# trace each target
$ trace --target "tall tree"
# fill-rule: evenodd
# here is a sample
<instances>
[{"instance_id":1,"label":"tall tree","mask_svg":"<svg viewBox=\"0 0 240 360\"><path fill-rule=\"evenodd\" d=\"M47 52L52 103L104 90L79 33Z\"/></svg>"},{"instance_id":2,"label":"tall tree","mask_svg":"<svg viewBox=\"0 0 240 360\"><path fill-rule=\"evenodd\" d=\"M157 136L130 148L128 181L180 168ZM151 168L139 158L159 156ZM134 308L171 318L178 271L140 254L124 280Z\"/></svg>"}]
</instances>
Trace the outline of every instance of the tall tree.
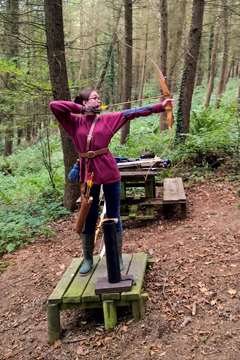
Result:
<instances>
[{"instance_id":1,"label":"tall tree","mask_svg":"<svg viewBox=\"0 0 240 360\"><path fill-rule=\"evenodd\" d=\"M65 56L63 24L62 12L62 0L44 0L47 50L49 69L52 88L53 100L63 100L70 101L70 90L69 90ZM60 131L62 144L65 168L65 191L63 201L63 205L67 208L73 211L76 207L76 201L79 196L80 192L79 184L68 181L68 174L70 171L78 156L77 152L71 139L64 129L60 125Z\"/></svg>"},{"instance_id":2,"label":"tall tree","mask_svg":"<svg viewBox=\"0 0 240 360\"><path fill-rule=\"evenodd\" d=\"M204 107L208 107L210 102L211 96L213 91L215 75L216 63L217 54L218 44L219 35L220 23L220 17L221 9L220 7L216 18L216 24L214 32L214 37L212 49L211 54L210 74L209 79L207 92L206 99L204 105Z\"/></svg>"},{"instance_id":3,"label":"tall tree","mask_svg":"<svg viewBox=\"0 0 240 360\"><path fill-rule=\"evenodd\" d=\"M181 82L181 86L179 104L177 114L176 142L183 140L181 133L188 134L189 130L191 104L194 87L194 83L201 40L202 32L202 28L205 0L194 0L193 4L192 13L192 18L187 52L185 60L185 64Z\"/></svg>"},{"instance_id":4,"label":"tall tree","mask_svg":"<svg viewBox=\"0 0 240 360\"><path fill-rule=\"evenodd\" d=\"M18 66L18 61L19 51L18 47L19 27L19 0L7 0L6 4L7 12L7 18L5 24L5 29L7 37L6 46L6 57L7 61L13 65ZM14 103L12 100L14 96L14 92L16 88L15 84L14 75L10 73L6 73L6 83L7 87L10 91L9 96L11 100L7 100L8 109L6 114L7 120L7 126L6 130L5 139L4 156L9 156L12 152L12 141L14 133L13 129L14 115Z\"/></svg>"},{"instance_id":5,"label":"tall tree","mask_svg":"<svg viewBox=\"0 0 240 360\"><path fill-rule=\"evenodd\" d=\"M132 14L132 0L125 0L125 43L130 46L126 46L125 66L124 83L124 92L123 101L126 102L131 101L132 81L132 33L133 29ZM130 121L129 121L122 127L121 131L121 135L120 144L123 145L126 141L126 139L130 132ZM125 104L123 109L129 109L131 108L131 104Z\"/></svg>"},{"instance_id":6,"label":"tall tree","mask_svg":"<svg viewBox=\"0 0 240 360\"><path fill-rule=\"evenodd\" d=\"M147 57L145 56L143 56L143 62L141 75L139 91L139 99L142 99L143 97L143 89L145 76L146 68L146 63ZM149 10L147 13L147 21L145 25L145 44L144 51L146 55L147 53L148 42L149 24ZM139 101L139 107L143 106L142 105L142 101Z\"/></svg>"},{"instance_id":7,"label":"tall tree","mask_svg":"<svg viewBox=\"0 0 240 360\"><path fill-rule=\"evenodd\" d=\"M161 13L160 20L160 68L163 74L167 77L167 60L168 38L168 15L167 0L161 0L160 3L160 15ZM168 129L168 125L166 121L166 116L167 118L166 112L164 112L160 114L160 132L161 132ZM161 88L161 94L163 94Z\"/></svg>"},{"instance_id":8,"label":"tall tree","mask_svg":"<svg viewBox=\"0 0 240 360\"><path fill-rule=\"evenodd\" d=\"M223 53L221 66L220 77L218 86L217 95L214 107L217 108L219 107L220 99L221 94L224 92L225 83L227 67L228 57L229 43L229 36L228 15L228 7L227 0L226 0L223 5Z\"/></svg>"}]
</instances>

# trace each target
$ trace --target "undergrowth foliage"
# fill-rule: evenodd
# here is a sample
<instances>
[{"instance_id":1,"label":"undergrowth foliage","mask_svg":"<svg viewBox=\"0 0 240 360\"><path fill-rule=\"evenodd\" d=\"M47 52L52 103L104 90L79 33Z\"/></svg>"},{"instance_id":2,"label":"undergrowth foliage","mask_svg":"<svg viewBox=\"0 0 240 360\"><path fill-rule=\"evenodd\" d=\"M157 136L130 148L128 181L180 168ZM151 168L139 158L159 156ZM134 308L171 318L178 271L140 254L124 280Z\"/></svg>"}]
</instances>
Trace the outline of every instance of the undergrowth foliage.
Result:
<instances>
[{"instance_id":1,"label":"undergrowth foliage","mask_svg":"<svg viewBox=\"0 0 240 360\"><path fill-rule=\"evenodd\" d=\"M43 233L48 236L55 234L46 226L49 221L55 221L60 217L68 215L69 211L62 206L62 201L64 186L64 168L63 164L60 138L55 136L51 139L50 144L54 150L53 159L55 171L54 178L56 189L53 189L51 180L47 170L44 166L42 156L39 150L39 145L35 145L29 148L15 151L13 155L7 158L2 158L0 162L0 255L13 250L18 246L22 246L24 243L36 240L36 235Z\"/></svg>"},{"instance_id":2,"label":"undergrowth foliage","mask_svg":"<svg viewBox=\"0 0 240 360\"><path fill-rule=\"evenodd\" d=\"M158 157L171 159L172 168L164 170L159 174L159 178L175 176L178 167L178 175L189 180L194 179L202 181L208 169L216 171L222 160L227 159L234 159L235 163L239 166L239 159L240 127L235 113L236 105L232 100L237 98L237 91L239 79L231 79L227 85L227 91L222 95L219 109L214 109L214 95L209 109L203 109L205 94L206 84L196 88L193 99L190 126L190 131L185 142L177 145L174 142L176 125L170 142L170 129L159 135L159 115L153 114L146 118L139 118L132 121L130 134L125 145L119 145L120 131L115 135L110 145L110 150L116 156L123 156L129 158L139 158L142 149L155 152ZM68 214L70 212L61 206L64 189L64 168L60 135L51 135L46 142L40 142L27 148L22 147L15 147L14 154L6 158L0 157L0 255L28 242L34 241L37 234L54 235L48 227L48 223ZM154 88L158 92L158 85L156 81L156 85L152 83L146 87L144 96L150 96ZM238 174L232 177L226 173L225 177L231 179L239 178ZM184 171L179 167L184 166ZM151 103L149 101L142 106Z\"/></svg>"}]
</instances>

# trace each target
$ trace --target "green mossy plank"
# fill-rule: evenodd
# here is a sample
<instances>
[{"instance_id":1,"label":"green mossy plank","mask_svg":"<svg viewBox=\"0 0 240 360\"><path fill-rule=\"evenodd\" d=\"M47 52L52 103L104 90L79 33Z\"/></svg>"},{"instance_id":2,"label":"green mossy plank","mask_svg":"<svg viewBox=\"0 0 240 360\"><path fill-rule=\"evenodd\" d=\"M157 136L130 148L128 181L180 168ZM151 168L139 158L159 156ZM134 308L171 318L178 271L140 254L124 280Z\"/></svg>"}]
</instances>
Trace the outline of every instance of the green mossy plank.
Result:
<instances>
[{"instance_id":1,"label":"green mossy plank","mask_svg":"<svg viewBox=\"0 0 240 360\"><path fill-rule=\"evenodd\" d=\"M131 263L132 257L132 255L128 254L122 254L123 263L124 269L122 273L122 275L125 275L129 273L129 270L128 272Z\"/></svg>"},{"instance_id":2,"label":"green mossy plank","mask_svg":"<svg viewBox=\"0 0 240 360\"><path fill-rule=\"evenodd\" d=\"M106 277L107 275L106 257L104 255L100 260L97 267L90 280L82 296L82 302L89 302L100 301L100 295L95 295L95 286L97 281L99 277Z\"/></svg>"},{"instance_id":3,"label":"green mossy plank","mask_svg":"<svg viewBox=\"0 0 240 360\"><path fill-rule=\"evenodd\" d=\"M139 205L132 205L129 213L129 218L131 219L135 219L137 214L138 206ZM140 194L136 194L134 198L135 199L140 199L141 195Z\"/></svg>"},{"instance_id":4,"label":"green mossy plank","mask_svg":"<svg viewBox=\"0 0 240 360\"><path fill-rule=\"evenodd\" d=\"M137 253L133 255L133 256L130 267L128 273L133 275L136 285L133 286L131 292L123 292L121 295L121 300L135 300L139 299L140 295L146 268L147 264L148 257L147 254L141 253Z\"/></svg>"},{"instance_id":5,"label":"green mossy plank","mask_svg":"<svg viewBox=\"0 0 240 360\"><path fill-rule=\"evenodd\" d=\"M85 289L93 274L100 259L100 257L99 256L95 256L93 257L94 261L94 264L91 273L86 276L81 276L77 273L67 291L64 295L62 299L62 303L80 303L83 294Z\"/></svg>"},{"instance_id":6,"label":"green mossy plank","mask_svg":"<svg viewBox=\"0 0 240 360\"><path fill-rule=\"evenodd\" d=\"M105 294L101 294L101 299L102 301L111 300L120 300L121 296L120 298L120 293L107 293Z\"/></svg>"},{"instance_id":7,"label":"green mossy plank","mask_svg":"<svg viewBox=\"0 0 240 360\"><path fill-rule=\"evenodd\" d=\"M50 296L48 300L49 303L61 303L62 298L65 293L68 289L71 284L83 261L83 258L75 258L70 265L59 282Z\"/></svg>"},{"instance_id":8,"label":"green mossy plank","mask_svg":"<svg viewBox=\"0 0 240 360\"><path fill-rule=\"evenodd\" d=\"M137 215L135 218L135 220L152 220L154 219L154 215ZM134 219L129 217L129 216L121 216L121 220L127 220Z\"/></svg>"},{"instance_id":9,"label":"green mossy plank","mask_svg":"<svg viewBox=\"0 0 240 360\"><path fill-rule=\"evenodd\" d=\"M82 303L84 302L78 303L71 303L73 304L67 303L62 303L59 305L60 309L61 310L65 310L82 309L86 309L99 308L103 308L102 301L98 301L96 302L90 302Z\"/></svg>"},{"instance_id":10,"label":"green mossy plank","mask_svg":"<svg viewBox=\"0 0 240 360\"><path fill-rule=\"evenodd\" d=\"M128 274L128 270L131 263L132 257L132 255L128 254L122 254L123 263L124 269L122 273L122 275L124 275ZM108 294L101 294L101 300L120 300L120 293L110 293Z\"/></svg>"}]
</instances>

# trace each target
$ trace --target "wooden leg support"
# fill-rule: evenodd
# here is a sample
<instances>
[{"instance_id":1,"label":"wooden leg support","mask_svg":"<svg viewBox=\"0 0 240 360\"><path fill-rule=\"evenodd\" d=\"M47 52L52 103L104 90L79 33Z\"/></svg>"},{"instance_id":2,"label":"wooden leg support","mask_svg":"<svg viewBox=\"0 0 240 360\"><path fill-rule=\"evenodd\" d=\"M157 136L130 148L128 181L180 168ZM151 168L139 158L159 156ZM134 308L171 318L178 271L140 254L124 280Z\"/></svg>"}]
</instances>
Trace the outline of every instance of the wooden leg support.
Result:
<instances>
[{"instance_id":1,"label":"wooden leg support","mask_svg":"<svg viewBox=\"0 0 240 360\"><path fill-rule=\"evenodd\" d=\"M116 302L113 300L105 300L107 301L103 301L103 312L104 316L105 328L108 329L117 325L117 319Z\"/></svg>"},{"instance_id":2,"label":"wooden leg support","mask_svg":"<svg viewBox=\"0 0 240 360\"><path fill-rule=\"evenodd\" d=\"M145 182L145 197L148 198L153 198L154 194L154 184L153 180L150 180ZM152 205L147 205L146 208L146 215L149 215L154 216L154 206ZM153 219L149 219L148 221L147 219L147 226L151 226L154 222L154 220Z\"/></svg>"},{"instance_id":3,"label":"wooden leg support","mask_svg":"<svg viewBox=\"0 0 240 360\"><path fill-rule=\"evenodd\" d=\"M48 303L46 306L47 315L48 327L48 337L50 345L53 345L55 342L56 341L60 339L61 330L60 321L59 307L58 304L54 304Z\"/></svg>"},{"instance_id":4,"label":"wooden leg support","mask_svg":"<svg viewBox=\"0 0 240 360\"><path fill-rule=\"evenodd\" d=\"M139 300L136 300L132 301L132 310L135 323L136 322L137 322L145 315L145 311L144 300L145 300L143 296L140 296Z\"/></svg>"},{"instance_id":5,"label":"wooden leg support","mask_svg":"<svg viewBox=\"0 0 240 360\"><path fill-rule=\"evenodd\" d=\"M186 218L186 203L182 203L181 206L181 220L185 220Z\"/></svg>"}]
</instances>

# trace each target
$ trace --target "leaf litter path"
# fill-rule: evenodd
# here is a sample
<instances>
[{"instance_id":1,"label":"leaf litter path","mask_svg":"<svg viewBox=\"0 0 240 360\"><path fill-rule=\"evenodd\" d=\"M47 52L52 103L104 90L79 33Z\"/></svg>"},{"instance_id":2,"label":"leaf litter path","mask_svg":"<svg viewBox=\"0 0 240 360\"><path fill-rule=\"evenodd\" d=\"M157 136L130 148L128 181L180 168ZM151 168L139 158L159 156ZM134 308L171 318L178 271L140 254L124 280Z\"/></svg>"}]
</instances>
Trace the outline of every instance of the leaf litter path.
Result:
<instances>
[{"instance_id":1,"label":"leaf litter path","mask_svg":"<svg viewBox=\"0 0 240 360\"><path fill-rule=\"evenodd\" d=\"M131 312L127 307L119 310L117 328L108 331L104 329L102 312L98 310L80 310L64 311L60 314L63 331L61 341L50 347L47 342L47 327L46 314L43 309L49 295L74 257L81 256L82 249L77 235L74 231L75 214L50 225L57 236L47 238L41 235L36 242L4 257L12 262L0 276L0 359L77 359L105 360L110 359L165 359L169 360L182 359L238 359L240 348L240 220L240 215L237 205L239 201L237 190L239 183L203 182L187 189L187 219L179 222L177 212L171 214L169 219L163 219L161 208L156 209L157 221L149 228L144 223L124 222L124 253L145 252L155 260L154 268L146 273L143 290L149 293L149 298L146 304L146 316L138 323L133 322Z\"/></svg>"}]
</instances>

